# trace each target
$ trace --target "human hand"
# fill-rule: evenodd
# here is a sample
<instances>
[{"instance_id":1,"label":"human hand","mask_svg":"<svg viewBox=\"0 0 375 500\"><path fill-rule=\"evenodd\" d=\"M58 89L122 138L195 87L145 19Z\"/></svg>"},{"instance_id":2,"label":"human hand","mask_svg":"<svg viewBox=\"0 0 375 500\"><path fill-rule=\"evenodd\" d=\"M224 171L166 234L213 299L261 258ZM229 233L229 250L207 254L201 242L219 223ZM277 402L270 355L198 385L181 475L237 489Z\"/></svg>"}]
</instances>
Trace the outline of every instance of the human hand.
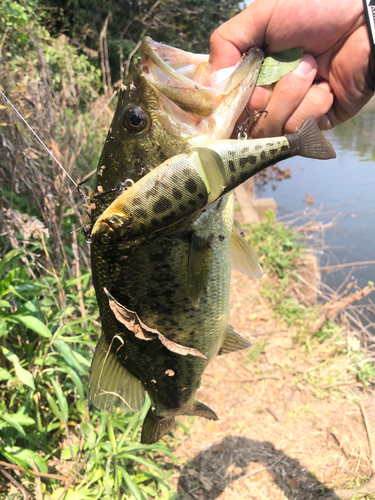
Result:
<instances>
[{"instance_id":1,"label":"human hand","mask_svg":"<svg viewBox=\"0 0 375 500\"><path fill-rule=\"evenodd\" d=\"M245 10L216 29L210 39L210 59L213 71L235 64L246 50L254 45L260 47L268 54L296 47L302 47L304 51L303 59L297 68L291 73L280 79L275 86L256 87L249 102L249 110L268 110L268 117L262 116L251 129L251 137L263 137L295 132L309 115L313 114L317 120L321 129L326 130L354 116L372 97L371 82L374 66L364 14L362 0L257 0Z\"/></svg>"}]
</instances>

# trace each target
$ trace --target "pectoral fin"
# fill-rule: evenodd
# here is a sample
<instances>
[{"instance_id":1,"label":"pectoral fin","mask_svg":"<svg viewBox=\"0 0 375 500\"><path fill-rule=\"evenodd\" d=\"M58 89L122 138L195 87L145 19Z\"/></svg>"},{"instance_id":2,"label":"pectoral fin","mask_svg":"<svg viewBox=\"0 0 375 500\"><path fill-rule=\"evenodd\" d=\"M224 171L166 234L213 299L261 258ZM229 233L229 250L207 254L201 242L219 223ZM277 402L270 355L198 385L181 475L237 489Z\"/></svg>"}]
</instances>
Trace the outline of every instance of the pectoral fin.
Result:
<instances>
[{"instance_id":1,"label":"pectoral fin","mask_svg":"<svg viewBox=\"0 0 375 500\"><path fill-rule=\"evenodd\" d=\"M218 354L219 355L226 354L235 351L241 350L250 347L252 343L237 333L231 325L227 325L227 332L226 337L222 346Z\"/></svg>"},{"instance_id":2,"label":"pectoral fin","mask_svg":"<svg viewBox=\"0 0 375 500\"><path fill-rule=\"evenodd\" d=\"M141 409L145 400L145 392L143 386L139 380L129 372L117 358L116 353L111 347L103 333L102 333L95 352L91 366L89 387L90 391L90 401L99 409L104 411L115 405L130 411L137 411Z\"/></svg>"},{"instance_id":3,"label":"pectoral fin","mask_svg":"<svg viewBox=\"0 0 375 500\"><path fill-rule=\"evenodd\" d=\"M211 243L214 235L211 235L205 239L199 236L194 233L191 238L191 242L188 261L188 278L187 287L188 295L192 303L196 307L198 307L199 301L203 291L207 285L211 269L212 259L212 254Z\"/></svg>"},{"instance_id":4,"label":"pectoral fin","mask_svg":"<svg viewBox=\"0 0 375 500\"><path fill-rule=\"evenodd\" d=\"M214 420L218 420L218 417L214 411L209 408L209 407L198 401L194 401L194 404L193 409L185 413L187 415L203 417L207 419Z\"/></svg>"},{"instance_id":5,"label":"pectoral fin","mask_svg":"<svg viewBox=\"0 0 375 500\"><path fill-rule=\"evenodd\" d=\"M245 238L240 225L238 221L234 219L234 223L232 231L231 244L232 268L237 270L253 278L260 278L263 276L263 272L251 247Z\"/></svg>"}]
</instances>

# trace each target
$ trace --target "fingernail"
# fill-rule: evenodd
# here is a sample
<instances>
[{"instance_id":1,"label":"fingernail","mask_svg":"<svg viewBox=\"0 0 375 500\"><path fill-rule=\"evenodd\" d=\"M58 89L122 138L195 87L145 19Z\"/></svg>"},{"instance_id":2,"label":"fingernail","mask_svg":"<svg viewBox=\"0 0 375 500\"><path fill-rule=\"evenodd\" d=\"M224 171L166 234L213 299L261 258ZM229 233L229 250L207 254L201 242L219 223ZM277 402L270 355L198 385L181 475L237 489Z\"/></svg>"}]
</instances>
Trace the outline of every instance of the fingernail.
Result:
<instances>
[{"instance_id":1,"label":"fingernail","mask_svg":"<svg viewBox=\"0 0 375 500\"><path fill-rule=\"evenodd\" d=\"M299 75L297 76L305 77L309 75L316 67L316 64L314 58L309 54L304 54L300 62L297 67L293 70L292 74Z\"/></svg>"}]
</instances>

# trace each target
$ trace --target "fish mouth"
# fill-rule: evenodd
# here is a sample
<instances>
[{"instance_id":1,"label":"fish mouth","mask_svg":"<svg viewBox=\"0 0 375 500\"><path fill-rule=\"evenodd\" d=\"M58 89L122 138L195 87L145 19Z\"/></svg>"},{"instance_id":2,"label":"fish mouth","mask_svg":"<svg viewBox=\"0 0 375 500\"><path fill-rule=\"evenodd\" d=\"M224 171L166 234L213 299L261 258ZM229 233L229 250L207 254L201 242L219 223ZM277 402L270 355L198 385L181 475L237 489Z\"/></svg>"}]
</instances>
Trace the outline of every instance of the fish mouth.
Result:
<instances>
[{"instance_id":1,"label":"fish mouth","mask_svg":"<svg viewBox=\"0 0 375 500\"><path fill-rule=\"evenodd\" d=\"M153 41L150 37L145 37L141 45L142 54L140 64L142 75L154 90L159 100L160 108L158 117L161 121L166 120L172 121L174 128L179 128L177 133L198 139L189 141L197 144L201 142L198 136L204 135L206 139L215 140L229 137L239 116L243 110L255 86L264 56L263 52L258 48L250 49L235 66L210 73L209 55L195 54Z\"/></svg>"}]
</instances>

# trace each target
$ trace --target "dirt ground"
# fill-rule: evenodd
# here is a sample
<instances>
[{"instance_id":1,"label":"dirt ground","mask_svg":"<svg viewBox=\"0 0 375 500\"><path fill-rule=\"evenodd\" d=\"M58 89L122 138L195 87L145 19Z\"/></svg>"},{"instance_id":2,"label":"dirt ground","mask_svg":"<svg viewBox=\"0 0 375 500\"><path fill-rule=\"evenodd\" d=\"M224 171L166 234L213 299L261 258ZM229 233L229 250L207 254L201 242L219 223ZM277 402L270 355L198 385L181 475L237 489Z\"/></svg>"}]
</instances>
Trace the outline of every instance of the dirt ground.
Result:
<instances>
[{"instance_id":1,"label":"dirt ground","mask_svg":"<svg viewBox=\"0 0 375 500\"><path fill-rule=\"evenodd\" d=\"M296 342L296 330L289 329L287 324L274 317L272 310L259 291L267 279L253 280L235 271L232 278L231 293L231 325L254 344L251 349L219 357L206 369L197 399L212 408L220 418L217 422L189 417L181 421L189 428L190 438L180 430L175 433L180 442L176 454L184 465L175 471L174 477L179 499L220 500L238 499L307 500L322 498L361 498L352 496L357 490L345 493L336 488L355 488L368 482L375 465L374 449L371 450L371 441L375 443L375 395L358 380L348 355L343 349L343 335L312 345L307 342ZM367 499L375 499L375 495L367 495Z\"/></svg>"}]
</instances>

